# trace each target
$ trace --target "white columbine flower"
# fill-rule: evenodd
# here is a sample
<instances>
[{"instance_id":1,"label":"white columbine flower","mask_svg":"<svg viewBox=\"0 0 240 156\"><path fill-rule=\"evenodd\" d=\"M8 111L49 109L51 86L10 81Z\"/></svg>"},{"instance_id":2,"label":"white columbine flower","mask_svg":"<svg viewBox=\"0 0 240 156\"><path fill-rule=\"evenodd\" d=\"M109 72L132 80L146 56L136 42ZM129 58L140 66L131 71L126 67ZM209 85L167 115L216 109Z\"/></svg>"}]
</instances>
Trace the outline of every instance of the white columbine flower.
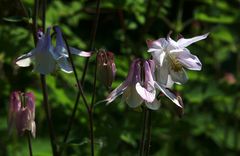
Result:
<instances>
[{"instance_id":1,"label":"white columbine flower","mask_svg":"<svg viewBox=\"0 0 240 156\"><path fill-rule=\"evenodd\" d=\"M208 35L208 33L203 35L187 39L183 38L179 39L180 40L175 41L170 38L170 33L167 38L168 39L163 38L153 41L147 41L148 49L149 47L148 52L150 52L157 63L156 67L157 69L157 81L161 84L167 87L171 87L173 83L174 82L180 84L182 84L186 82L188 78L184 69L185 68L189 69L190 70L201 70L202 65L197 56L191 54L189 50L186 47L190 45L195 42L205 39Z\"/></svg>"}]
</instances>

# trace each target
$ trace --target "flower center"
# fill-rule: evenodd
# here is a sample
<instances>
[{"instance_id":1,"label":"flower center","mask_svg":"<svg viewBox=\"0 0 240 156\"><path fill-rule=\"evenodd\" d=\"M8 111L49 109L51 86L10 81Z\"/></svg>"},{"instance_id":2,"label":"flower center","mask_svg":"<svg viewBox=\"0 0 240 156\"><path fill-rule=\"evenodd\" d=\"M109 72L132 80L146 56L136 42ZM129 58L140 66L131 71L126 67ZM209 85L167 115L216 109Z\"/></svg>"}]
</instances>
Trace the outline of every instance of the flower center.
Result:
<instances>
[{"instance_id":1,"label":"flower center","mask_svg":"<svg viewBox=\"0 0 240 156\"><path fill-rule=\"evenodd\" d=\"M176 59L177 58L171 55L167 55L170 61L170 63L171 69L175 71L175 72L179 72L182 68L182 64Z\"/></svg>"}]
</instances>

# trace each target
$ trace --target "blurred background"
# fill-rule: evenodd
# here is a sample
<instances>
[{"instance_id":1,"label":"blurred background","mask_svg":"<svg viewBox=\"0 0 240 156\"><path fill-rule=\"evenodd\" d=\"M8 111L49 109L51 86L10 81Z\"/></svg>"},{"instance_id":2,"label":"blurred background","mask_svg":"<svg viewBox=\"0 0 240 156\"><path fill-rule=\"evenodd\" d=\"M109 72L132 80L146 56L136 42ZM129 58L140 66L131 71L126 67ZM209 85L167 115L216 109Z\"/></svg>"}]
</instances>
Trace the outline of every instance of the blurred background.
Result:
<instances>
[{"instance_id":1,"label":"blurred background","mask_svg":"<svg viewBox=\"0 0 240 156\"><path fill-rule=\"evenodd\" d=\"M234 156L240 154L240 137L239 132L240 110L240 94L239 90L240 66L240 28L240 0L124 0L101 0L101 11L94 48L97 49L104 48L110 51L114 52L117 71L116 79L111 88L117 87L126 77L130 63L135 57L151 57L147 52L146 39L156 39L162 37L166 37L169 31L173 31L172 36L175 40L179 33L187 38L210 32L209 38L188 47L192 53L198 56L203 65L202 71L188 71L189 81L183 86L175 85L174 90L178 91L182 97L185 107L183 116L179 115L177 107L166 98L162 98L162 105L159 110L152 113L152 142L150 156L208 156L213 155ZM34 156L51 156L51 151L45 114L42 105L42 96L39 75L32 71L33 67L25 68L18 68L13 61L19 56L30 51L34 46L30 24L31 20L26 16L32 14L33 6L33 0L22 0L27 10L23 10L18 0L0 0L0 105L0 156L28 156L27 138L14 135L9 136L7 128L7 116L10 93L15 90L28 91L33 91L36 97L36 113L37 137L32 141ZM97 156L137 156L141 134L142 113L130 109L119 97L110 105L100 104L95 108L94 117L95 147ZM90 50L91 29L95 18L96 0L48 0L46 26L59 25L66 36L70 45L86 51ZM49 96L49 102L51 106L55 132L60 146L63 138L68 120L74 105L77 93L77 88L73 74L67 74L59 71L47 77ZM70 156L89 155L88 124L87 112L80 98L80 103L71 133L65 149L65 155ZM89 101L91 100L95 57L90 59L89 69L87 73L84 89ZM97 101L102 100L108 95L109 91L98 81L97 86ZM84 58L75 57L74 61L77 66L79 77L81 77L84 64Z\"/></svg>"}]
</instances>

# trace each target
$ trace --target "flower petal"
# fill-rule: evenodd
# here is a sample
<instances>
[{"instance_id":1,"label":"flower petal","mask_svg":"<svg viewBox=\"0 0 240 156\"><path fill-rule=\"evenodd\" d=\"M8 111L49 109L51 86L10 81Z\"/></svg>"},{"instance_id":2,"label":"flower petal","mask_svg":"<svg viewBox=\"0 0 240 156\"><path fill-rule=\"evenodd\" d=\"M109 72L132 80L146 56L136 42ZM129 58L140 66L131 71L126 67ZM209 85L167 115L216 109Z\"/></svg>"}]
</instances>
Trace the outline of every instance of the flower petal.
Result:
<instances>
[{"instance_id":1,"label":"flower petal","mask_svg":"<svg viewBox=\"0 0 240 156\"><path fill-rule=\"evenodd\" d=\"M167 40L164 38L159 38L159 39L154 41L148 40L146 42L149 49L154 49L159 50L160 49L164 49L168 44ZM150 52L152 51L147 51Z\"/></svg>"},{"instance_id":2,"label":"flower petal","mask_svg":"<svg viewBox=\"0 0 240 156\"><path fill-rule=\"evenodd\" d=\"M148 88L152 87L151 88L151 90L149 91L145 88L141 86L139 82L138 82L135 87L136 87L136 90L138 94L142 97L142 99L146 100L148 102L153 102L155 98L156 92L155 88L149 84L148 83Z\"/></svg>"},{"instance_id":3,"label":"flower petal","mask_svg":"<svg viewBox=\"0 0 240 156\"><path fill-rule=\"evenodd\" d=\"M175 95L167 89L157 83L155 83L155 86L165 95L178 106L182 108L182 106L179 102L176 96L177 95Z\"/></svg>"},{"instance_id":4,"label":"flower petal","mask_svg":"<svg viewBox=\"0 0 240 156\"><path fill-rule=\"evenodd\" d=\"M158 100L156 99L152 102L146 102L145 100L145 104L149 109L154 110L158 110L160 107L161 106L161 102Z\"/></svg>"},{"instance_id":5,"label":"flower petal","mask_svg":"<svg viewBox=\"0 0 240 156\"><path fill-rule=\"evenodd\" d=\"M62 71L66 72L67 73L72 73L73 71L73 70L67 59L64 57L62 57L58 59L57 62Z\"/></svg>"},{"instance_id":6,"label":"flower petal","mask_svg":"<svg viewBox=\"0 0 240 156\"><path fill-rule=\"evenodd\" d=\"M185 51L181 53L177 56L179 61L184 67L190 70L201 70L202 66L202 65L200 61L197 56L191 54L188 49L184 48L186 49L184 49Z\"/></svg>"},{"instance_id":7,"label":"flower petal","mask_svg":"<svg viewBox=\"0 0 240 156\"><path fill-rule=\"evenodd\" d=\"M133 86L128 86L123 94L123 97L122 97L125 102L132 108L135 108L141 105L143 101L143 99L141 97L137 92L135 88L135 85L131 85Z\"/></svg>"},{"instance_id":8,"label":"flower petal","mask_svg":"<svg viewBox=\"0 0 240 156\"><path fill-rule=\"evenodd\" d=\"M156 72L157 82L158 82L163 85L165 86L167 83L169 72L168 68L168 64L167 61L164 61L162 65L163 66L156 65Z\"/></svg>"},{"instance_id":9,"label":"flower petal","mask_svg":"<svg viewBox=\"0 0 240 156\"><path fill-rule=\"evenodd\" d=\"M16 60L16 64L21 67L26 67L30 66L31 62L31 58L33 55L33 51L35 50L32 50L32 51L17 58Z\"/></svg>"},{"instance_id":10,"label":"flower petal","mask_svg":"<svg viewBox=\"0 0 240 156\"><path fill-rule=\"evenodd\" d=\"M44 74L48 74L54 71L56 66L56 64L55 60L52 55L51 52L47 51L49 52L42 52L36 53L35 57L34 58L35 63L34 70L40 73L46 75Z\"/></svg>"},{"instance_id":11,"label":"flower petal","mask_svg":"<svg viewBox=\"0 0 240 156\"><path fill-rule=\"evenodd\" d=\"M179 84L183 84L187 82L188 78L186 73L184 69L182 67L182 70L181 70L177 72L176 72L173 70L169 70L170 74L171 77L173 81Z\"/></svg>"},{"instance_id":12,"label":"flower petal","mask_svg":"<svg viewBox=\"0 0 240 156\"><path fill-rule=\"evenodd\" d=\"M124 90L127 88L128 84L128 82L124 81L126 82L121 83L118 87L111 92L106 99L107 103L106 102L107 106L109 104L116 99L119 95L123 94Z\"/></svg>"},{"instance_id":13,"label":"flower petal","mask_svg":"<svg viewBox=\"0 0 240 156\"><path fill-rule=\"evenodd\" d=\"M190 45L191 45L191 44L204 39L208 37L207 36L210 34L208 33L205 34L200 36L198 36L191 38L187 39L183 38L179 39L177 42L180 48L181 47L184 48L182 47L186 47Z\"/></svg>"},{"instance_id":14,"label":"flower petal","mask_svg":"<svg viewBox=\"0 0 240 156\"><path fill-rule=\"evenodd\" d=\"M70 51L72 55L73 54L84 57L89 57L93 54L90 52L82 51L72 47L70 47Z\"/></svg>"}]
</instances>

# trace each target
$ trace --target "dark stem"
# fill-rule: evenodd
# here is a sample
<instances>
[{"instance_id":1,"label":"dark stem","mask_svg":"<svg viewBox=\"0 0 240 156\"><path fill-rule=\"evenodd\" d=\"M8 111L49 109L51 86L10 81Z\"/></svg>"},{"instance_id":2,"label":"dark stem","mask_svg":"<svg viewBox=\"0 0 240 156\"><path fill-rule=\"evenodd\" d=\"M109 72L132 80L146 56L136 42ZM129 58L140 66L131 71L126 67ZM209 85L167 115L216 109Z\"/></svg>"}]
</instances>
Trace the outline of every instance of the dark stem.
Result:
<instances>
[{"instance_id":1,"label":"dark stem","mask_svg":"<svg viewBox=\"0 0 240 156\"><path fill-rule=\"evenodd\" d=\"M35 0L34 3L33 19L32 31L35 45L36 47L37 41L37 30L38 28L37 23L38 9L39 1L37 0Z\"/></svg>"},{"instance_id":2,"label":"dark stem","mask_svg":"<svg viewBox=\"0 0 240 156\"><path fill-rule=\"evenodd\" d=\"M93 123L93 112L92 111L94 110L90 109L88 112L89 118L89 123L90 133L90 137L91 151L91 156L94 156L94 138Z\"/></svg>"},{"instance_id":3,"label":"dark stem","mask_svg":"<svg viewBox=\"0 0 240 156\"><path fill-rule=\"evenodd\" d=\"M89 46L92 52L94 49L94 44L96 36L97 29L99 21L100 11L100 0L97 0L96 16L92 27L91 37ZM83 73L81 80L81 84L84 84L84 81L88 66L89 60L89 58L87 58L85 62Z\"/></svg>"},{"instance_id":4,"label":"dark stem","mask_svg":"<svg viewBox=\"0 0 240 156\"><path fill-rule=\"evenodd\" d=\"M31 137L31 132L29 131L27 131L27 136L28 144L29 152L29 156L33 156L32 151Z\"/></svg>"},{"instance_id":5,"label":"dark stem","mask_svg":"<svg viewBox=\"0 0 240 156\"><path fill-rule=\"evenodd\" d=\"M53 155L54 156L58 156L58 154L56 144L56 140L53 128L53 123L51 117L51 113L50 108L48 102L48 95L47 90L46 79L45 75L41 74L40 74L42 89L44 102L43 103L45 111L47 118L48 127L49 133L51 144ZM46 9L47 1L45 0L43 0L42 9L42 26L43 32L45 32L46 18Z\"/></svg>"},{"instance_id":6,"label":"dark stem","mask_svg":"<svg viewBox=\"0 0 240 156\"><path fill-rule=\"evenodd\" d=\"M77 84L79 90L84 102L86 108L88 112L89 120L90 135L91 147L91 155L94 156L94 140L93 135L94 137L93 132L93 121L92 110L92 106L91 108L92 104L90 107L88 106L86 98L85 98L83 90L81 84L78 80L77 72L71 55L70 50L68 43L66 39L63 34L64 41L65 41L68 53L70 62L72 66L74 74ZM73 108L76 109L73 111L76 111L77 108ZM75 107L77 107L76 104ZM75 114L75 112L73 113ZM72 117L74 117L73 115ZM71 120L70 122L72 122Z\"/></svg>"},{"instance_id":7,"label":"dark stem","mask_svg":"<svg viewBox=\"0 0 240 156\"><path fill-rule=\"evenodd\" d=\"M47 91L46 80L45 75L40 74L41 82L42 86L43 98L44 100L43 104L45 112L46 113L48 126L50 139L51 140L51 144L53 155L54 156L58 156L57 150L55 142L55 136L54 134L52 121L51 117L50 110L48 102L48 95Z\"/></svg>"},{"instance_id":8,"label":"dark stem","mask_svg":"<svg viewBox=\"0 0 240 156\"><path fill-rule=\"evenodd\" d=\"M100 0L98 0L97 3L96 15L95 20L93 24L92 32L91 33L90 46L89 46L92 51L93 49L95 40L96 36L96 35L98 24L100 12ZM81 92L81 90L78 90L77 96L73 111L69 121L67 131L65 135L63 143L64 141L64 144L67 140L72 127L73 121L75 117L78 106L79 101ZM85 76L87 71L89 59L88 57L85 62L83 73L81 79L81 84L84 84ZM88 105L85 104L85 107L86 105L88 111L89 117L89 120L92 120L92 117L90 117L91 115L89 113ZM90 128L90 131L92 134L89 135L93 137L93 128ZM90 121L90 127L93 127L93 121ZM79 83L78 78L75 76L77 83ZM75 66L73 64L71 65ZM77 85L80 86L80 84ZM74 68L76 67L72 67Z\"/></svg>"},{"instance_id":9,"label":"dark stem","mask_svg":"<svg viewBox=\"0 0 240 156\"><path fill-rule=\"evenodd\" d=\"M46 8L47 2L46 1L48 0L43 0L42 9L42 28L45 33L46 19Z\"/></svg>"},{"instance_id":10,"label":"dark stem","mask_svg":"<svg viewBox=\"0 0 240 156\"><path fill-rule=\"evenodd\" d=\"M143 110L144 108L143 113L143 117L142 132L142 136L140 144L140 151L139 156L143 156L144 152L145 142L145 134L146 128L145 130L146 125L147 121L146 123L147 119L147 110L144 106Z\"/></svg>"},{"instance_id":11,"label":"dark stem","mask_svg":"<svg viewBox=\"0 0 240 156\"><path fill-rule=\"evenodd\" d=\"M151 144L150 146L151 142L151 110L147 109L147 119L148 117L147 121L148 119L147 126L146 138L146 142L145 147L146 145L145 152L145 156L148 156L150 151L150 148Z\"/></svg>"}]
</instances>

